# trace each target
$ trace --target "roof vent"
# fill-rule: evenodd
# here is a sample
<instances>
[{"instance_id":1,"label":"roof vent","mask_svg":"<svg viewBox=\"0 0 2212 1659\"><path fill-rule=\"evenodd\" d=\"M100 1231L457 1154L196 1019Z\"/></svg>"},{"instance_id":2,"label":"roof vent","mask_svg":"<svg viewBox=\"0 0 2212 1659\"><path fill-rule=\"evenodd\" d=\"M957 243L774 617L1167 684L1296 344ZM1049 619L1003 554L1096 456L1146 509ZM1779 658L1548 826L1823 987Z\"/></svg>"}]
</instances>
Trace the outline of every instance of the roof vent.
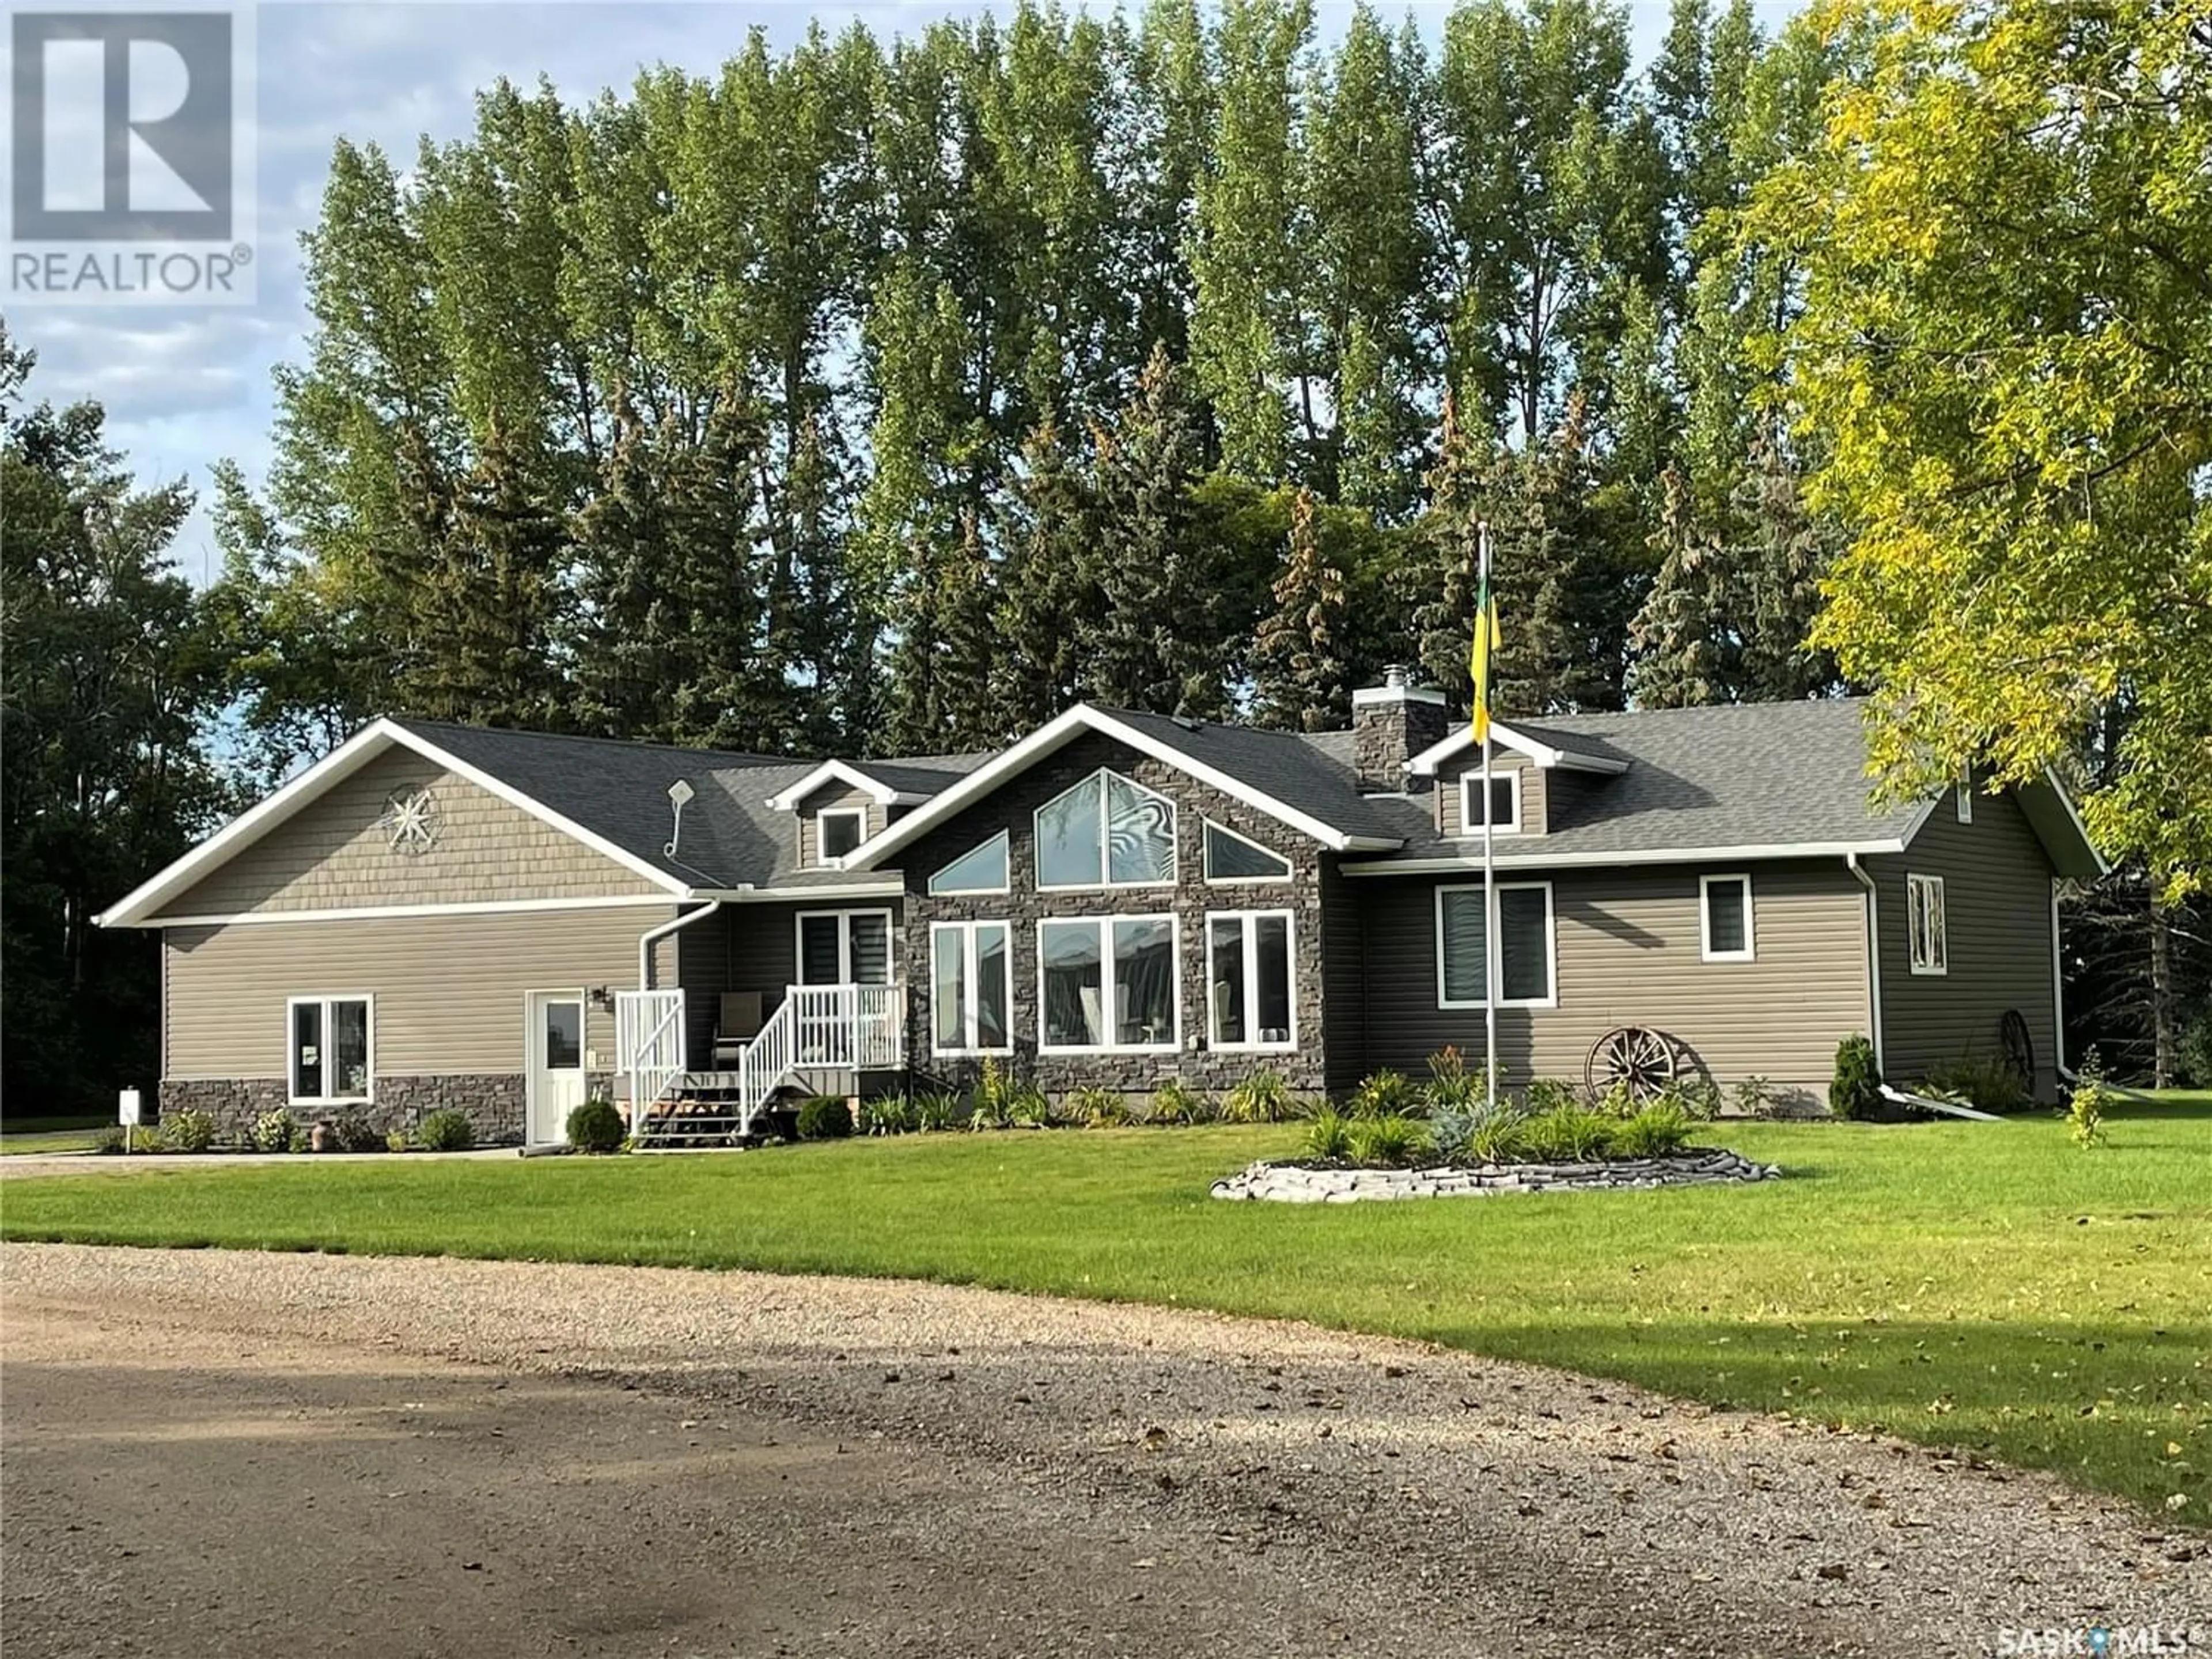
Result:
<instances>
[{"instance_id":1,"label":"roof vent","mask_svg":"<svg viewBox=\"0 0 2212 1659\"><path fill-rule=\"evenodd\" d=\"M664 856L672 860L677 857L680 837L682 811L685 804L694 798L695 791L686 781L680 778L670 785L666 793L672 807L672 837L664 848Z\"/></svg>"},{"instance_id":2,"label":"roof vent","mask_svg":"<svg viewBox=\"0 0 2212 1659\"><path fill-rule=\"evenodd\" d=\"M1202 722L1192 717L1182 715L1170 716L1174 722L1185 730L1194 732L1202 729Z\"/></svg>"}]
</instances>

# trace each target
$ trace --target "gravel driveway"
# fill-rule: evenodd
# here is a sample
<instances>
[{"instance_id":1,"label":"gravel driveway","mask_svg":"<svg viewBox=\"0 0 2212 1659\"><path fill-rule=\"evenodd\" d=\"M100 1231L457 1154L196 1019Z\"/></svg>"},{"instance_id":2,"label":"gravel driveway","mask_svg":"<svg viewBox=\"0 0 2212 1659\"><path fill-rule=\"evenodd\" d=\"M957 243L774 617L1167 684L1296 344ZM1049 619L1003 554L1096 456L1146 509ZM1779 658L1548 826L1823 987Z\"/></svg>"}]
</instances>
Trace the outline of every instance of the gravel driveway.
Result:
<instances>
[{"instance_id":1,"label":"gravel driveway","mask_svg":"<svg viewBox=\"0 0 2212 1659\"><path fill-rule=\"evenodd\" d=\"M2197 1621L2212 1644L2212 1565L2203 1540L2039 1477L1665 1401L1620 1385L1305 1328L902 1283L568 1266L7 1245L0 1253L4 1300L5 1625L9 1656L82 1653L548 1654L1346 1654L1601 1656L1994 1653L2003 1630Z\"/></svg>"}]
</instances>

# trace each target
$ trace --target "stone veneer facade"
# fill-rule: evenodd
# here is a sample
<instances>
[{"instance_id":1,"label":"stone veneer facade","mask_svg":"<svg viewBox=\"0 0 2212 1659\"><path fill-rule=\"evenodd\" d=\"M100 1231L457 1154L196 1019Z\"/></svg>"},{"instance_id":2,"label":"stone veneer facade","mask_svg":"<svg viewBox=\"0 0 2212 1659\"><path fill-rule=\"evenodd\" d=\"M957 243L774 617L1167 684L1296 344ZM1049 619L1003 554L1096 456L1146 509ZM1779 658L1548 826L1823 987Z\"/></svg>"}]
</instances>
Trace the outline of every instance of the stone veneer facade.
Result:
<instances>
[{"instance_id":1,"label":"stone veneer facade","mask_svg":"<svg viewBox=\"0 0 2212 1659\"><path fill-rule=\"evenodd\" d=\"M1172 1077L1206 1091L1224 1091L1262 1068L1273 1068L1297 1091L1318 1094L1327 1083L1320 860L1327 854L1304 834L1112 739L1093 734L1079 738L898 854L907 884L902 978L908 988L908 1050L917 1072L960 1085L970 1084L983 1065L981 1056L937 1056L933 1047L931 922L1000 920L1011 924L1011 1021L1014 1048L1005 1058L1012 1072L1052 1097L1091 1085L1146 1095ZM1164 914L1176 918L1180 979L1178 1052L1039 1053L1038 924L1042 920ZM1035 884L1033 811L1103 765L1176 804L1177 878L1175 886L1039 891ZM1213 1050L1208 1042L1205 916L1208 911L1286 910L1292 915L1295 1048L1267 1050ZM1208 818L1290 860L1292 876L1283 882L1209 885L1203 878L1203 821ZM1009 831L1010 892L931 896L929 875L1003 828Z\"/></svg>"},{"instance_id":2,"label":"stone veneer facade","mask_svg":"<svg viewBox=\"0 0 2212 1659\"><path fill-rule=\"evenodd\" d=\"M478 1145L520 1144L526 1130L526 1079L520 1073L377 1076L373 1101L354 1106L289 1105L283 1079L163 1079L158 1092L162 1114L185 1108L206 1111L215 1118L218 1142L243 1143L256 1119L270 1110L288 1109L305 1125L343 1115L360 1115L380 1133L417 1133L424 1117L438 1110L459 1109L470 1117ZM613 1075L592 1073L586 1081L590 1091L613 1094Z\"/></svg>"}]
</instances>

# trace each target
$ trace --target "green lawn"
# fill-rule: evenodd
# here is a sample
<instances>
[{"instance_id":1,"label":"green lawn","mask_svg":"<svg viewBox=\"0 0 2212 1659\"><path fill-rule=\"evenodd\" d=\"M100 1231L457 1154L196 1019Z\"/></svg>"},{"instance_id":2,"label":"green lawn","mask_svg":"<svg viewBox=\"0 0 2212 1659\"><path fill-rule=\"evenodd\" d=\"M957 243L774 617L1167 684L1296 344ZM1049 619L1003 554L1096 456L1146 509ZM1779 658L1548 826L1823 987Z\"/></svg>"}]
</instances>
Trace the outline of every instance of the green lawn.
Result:
<instances>
[{"instance_id":1,"label":"green lawn","mask_svg":"<svg viewBox=\"0 0 2212 1659\"><path fill-rule=\"evenodd\" d=\"M2053 1119L1904 1127L1727 1124L1706 1137L1786 1167L1789 1180L1751 1188L1327 1206L1219 1204L1206 1183L1252 1158L1291 1151L1293 1128L951 1135L801 1146L740 1156L250 1167L9 1182L0 1198L0 1232L11 1238L525 1257L921 1277L1018 1290L1291 1316L1626 1378L1684 1396L1890 1432L2057 1471L2200 1526L2212 1520L2212 1096L2116 1113L2109 1150L2079 1153Z\"/></svg>"},{"instance_id":2,"label":"green lawn","mask_svg":"<svg viewBox=\"0 0 2212 1659\"><path fill-rule=\"evenodd\" d=\"M0 1155L89 1151L109 1119L68 1116L10 1118L0 1123Z\"/></svg>"}]
</instances>

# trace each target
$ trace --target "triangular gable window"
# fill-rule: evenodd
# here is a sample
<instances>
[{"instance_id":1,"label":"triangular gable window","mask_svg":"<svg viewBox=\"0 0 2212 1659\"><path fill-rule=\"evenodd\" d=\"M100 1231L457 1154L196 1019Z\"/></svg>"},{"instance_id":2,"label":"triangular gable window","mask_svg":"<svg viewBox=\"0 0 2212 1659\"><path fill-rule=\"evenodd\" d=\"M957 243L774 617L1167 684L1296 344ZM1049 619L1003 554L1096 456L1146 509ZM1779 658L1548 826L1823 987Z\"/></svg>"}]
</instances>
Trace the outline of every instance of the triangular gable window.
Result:
<instances>
[{"instance_id":1,"label":"triangular gable window","mask_svg":"<svg viewBox=\"0 0 2212 1659\"><path fill-rule=\"evenodd\" d=\"M1036 884L1041 890L1173 884L1176 876L1176 808L1173 801L1103 768L1036 810L1035 822Z\"/></svg>"},{"instance_id":2,"label":"triangular gable window","mask_svg":"<svg viewBox=\"0 0 2212 1659\"><path fill-rule=\"evenodd\" d=\"M1009 832L1003 830L945 865L929 878L927 890L933 895L1006 892L1009 887Z\"/></svg>"},{"instance_id":3,"label":"triangular gable window","mask_svg":"<svg viewBox=\"0 0 2212 1659\"><path fill-rule=\"evenodd\" d=\"M1212 883L1261 882L1289 879L1292 871L1289 860L1250 840L1208 819L1204 824L1204 862L1206 880Z\"/></svg>"}]
</instances>

